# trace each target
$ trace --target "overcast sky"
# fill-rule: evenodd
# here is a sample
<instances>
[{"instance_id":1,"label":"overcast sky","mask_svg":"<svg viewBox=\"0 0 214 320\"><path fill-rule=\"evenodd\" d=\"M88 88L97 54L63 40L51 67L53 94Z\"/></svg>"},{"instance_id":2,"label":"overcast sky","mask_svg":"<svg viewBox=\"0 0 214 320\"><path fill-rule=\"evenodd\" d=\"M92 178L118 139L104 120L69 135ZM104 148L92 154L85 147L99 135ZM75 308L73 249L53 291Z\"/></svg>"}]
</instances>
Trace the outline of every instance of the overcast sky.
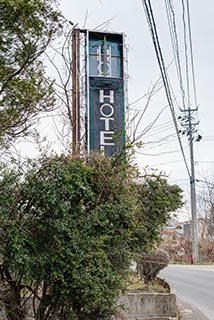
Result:
<instances>
[{"instance_id":1,"label":"overcast sky","mask_svg":"<svg viewBox=\"0 0 214 320\"><path fill-rule=\"evenodd\" d=\"M80 0L76 1L68 0L62 0L60 8L68 19L82 28L104 30L119 32L123 32L127 35L125 39L128 50L129 103L133 102L146 93L151 85L160 77L160 72L141 0L124 1L120 0ZM214 161L213 103L214 91L213 85L214 57L214 44L213 40L214 26L214 4L212 0L206 0L202 2L190 0L191 27L193 47L195 75L197 94L197 99L199 110L196 118L200 121L197 132L204 137L200 142L194 143L196 171L196 179L203 179L214 173L213 167ZM166 107L155 126L142 140L147 143L138 156L139 166L151 165L169 174L170 180L188 188L189 181L176 138L167 137L174 133L173 125L170 110ZM164 0L153 0L152 4L165 64L169 65L173 60L173 55L168 26ZM143 131L146 127L159 113L167 104L163 88L153 98L147 111L141 121L139 129ZM174 1L176 17L176 23L182 67L184 72L185 63L183 59L184 53L183 28L182 20L181 1ZM181 97L175 65L174 61L168 69L169 76L173 91L179 105L181 105ZM143 112L147 99L143 99L132 107ZM182 139L187 159L189 162L189 152L187 138ZM175 103L176 117L182 114ZM194 106L193 91L191 87L191 97L192 109ZM158 143L159 137L163 141ZM187 56L190 60L190 52ZM103 23L105 24L99 27Z\"/></svg>"}]
</instances>

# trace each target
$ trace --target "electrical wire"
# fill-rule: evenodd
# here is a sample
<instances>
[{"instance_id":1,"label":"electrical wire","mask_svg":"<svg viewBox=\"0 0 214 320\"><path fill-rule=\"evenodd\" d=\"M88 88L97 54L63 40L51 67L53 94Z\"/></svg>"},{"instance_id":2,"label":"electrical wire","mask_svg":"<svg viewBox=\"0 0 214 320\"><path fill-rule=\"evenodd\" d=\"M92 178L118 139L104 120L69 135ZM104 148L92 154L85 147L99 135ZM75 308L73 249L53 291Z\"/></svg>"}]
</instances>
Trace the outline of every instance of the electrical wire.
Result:
<instances>
[{"instance_id":1,"label":"electrical wire","mask_svg":"<svg viewBox=\"0 0 214 320\"><path fill-rule=\"evenodd\" d=\"M142 0L142 2L145 12L148 24L152 38L155 50L158 63L160 69L163 82L165 89L166 96L168 101L172 116L180 148L183 157L187 172L190 178L190 173L184 151L180 136L179 137L179 132L172 100L169 84L165 66L158 36L157 31L156 25L150 0Z\"/></svg>"},{"instance_id":2,"label":"electrical wire","mask_svg":"<svg viewBox=\"0 0 214 320\"><path fill-rule=\"evenodd\" d=\"M167 105L163 108L162 109L156 117L152 122L148 124L142 132L141 135L144 135L151 130L160 117L162 113L163 113L166 108L168 108L168 105Z\"/></svg>"},{"instance_id":3,"label":"electrical wire","mask_svg":"<svg viewBox=\"0 0 214 320\"><path fill-rule=\"evenodd\" d=\"M191 28L190 11L189 0L186 0L187 4L187 16L188 26L189 34L190 52L191 59L192 77L193 85L194 97L195 107L197 110L198 106L197 98L196 87L195 70L194 65L193 50L192 35Z\"/></svg>"},{"instance_id":4,"label":"electrical wire","mask_svg":"<svg viewBox=\"0 0 214 320\"><path fill-rule=\"evenodd\" d=\"M174 139L176 136L175 132L174 134L168 134L170 135L163 137L165 138L160 138L157 140L146 142L144 142L144 145L157 144L158 142L158 144L160 143L165 144L162 142L166 141L164 142L169 142L169 140L172 140L172 137L174 142Z\"/></svg>"},{"instance_id":5,"label":"electrical wire","mask_svg":"<svg viewBox=\"0 0 214 320\"><path fill-rule=\"evenodd\" d=\"M189 70L189 66L187 39L187 32L186 23L185 16L186 18L185 11L186 13L185 7L184 0L181 0L182 6L182 17L183 25L184 49L186 78L187 94L187 103L188 109L186 109L185 102L185 91L183 85L182 71L181 67L178 40L177 32L175 15L175 11L173 3L173 0L165 0L165 4L171 40L176 64L181 93L183 104L183 111L189 111L189 116L193 117L197 109L190 110L191 106L190 99L190 91ZM193 54L192 49L191 54L191 58L193 75L194 95L197 102L196 93L196 89L194 71ZM190 14L188 9L188 23L190 35L190 47L192 48L191 28L190 23ZM191 125L195 128L198 123L198 120L196 123ZM196 113L197 119L198 117Z\"/></svg>"},{"instance_id":6,"label":"electrical wire","mask_svg":"<svg viewBox=\"0 0 214 320\"><path fill-rule=\"evenodd\" d=\"M165 5L167 16L168 23L173 51L174 57L176 63L176 67L181 94L183 107L184 111L186 109L185 94L185 89L184 91L182 72L180 56L179 49L179 43L178 39L176 23L175 12L172 0L165 0ZM171 16L170 14L171 11Z\"/></svg>"},{"instance_id":7,"label":"electrical wire","mask_svg":"<svg viewBox=\"0 0 214 320\"><path fill-rule=\"evenodd\" d=\"M146 138L157 135L160 135L160 133L165 132L175 127L174 126L170 121L170 123L169 125L167 121L165 126L164 124L157 126L156 125L153 129L149 130L149 134L148 135L144 135L144 138Z\"/></svg>"},{"instance_id":8,"label":"electrical wire","mask_svg":"<svg viewBox=\"0 0 214 320\"><path fill-rule=\"evenodd\" d=\"M169 161L156 164L153 165L155 166L159 166L168 164L177 163L183 162L183 159L178 160L170 161Z\"/></svg>"},{"instance_id":9,"label":"electrical wire","mask_svg":"<svg viewBox=\"0 0 214 320\"><path fill-rule=\"evenodd\" d=\"M184 42L185 60L186 78L187 96L187 104L189 109L190 107L190 88L189 71L189 64L188 53L187 36L187 32L185 16L186 9L185 11L185 5L184 0L181 0L182 4L182 12L183 30Z\"/></svg>"},{"instance_id":10,"label":"electrical wire","mask_svg":"<svg viewBox=\"0 0 214 320\"><path fill-rule=\"evenodd\" d=\"M157 156L161 155L172 154L180 152L180 149L175 150L162 152L156 153L149 154L151 153L145 153L140 151L136 151L136 153L147 156Z\"/></svg>"},{"instance_id":11,"label":"electrical wire","mask_svg":"<svg viewBox=\"0 0 214 320\"><path fill-rule=\"evenodd\" d=\"M163 139L162 143L159 142L159 144L158 145L148 146L144 148L143 152L147 152L147 151L155 149L161 147L166 144L168 145L170 143L174 141L176 141L175 137L170 139L169 138ZM154 142L156 141L150 143L156 144L154 143L158 143L158 142ZM169 152L171 152L170 150Z\"/></svg>"}]
</instances>

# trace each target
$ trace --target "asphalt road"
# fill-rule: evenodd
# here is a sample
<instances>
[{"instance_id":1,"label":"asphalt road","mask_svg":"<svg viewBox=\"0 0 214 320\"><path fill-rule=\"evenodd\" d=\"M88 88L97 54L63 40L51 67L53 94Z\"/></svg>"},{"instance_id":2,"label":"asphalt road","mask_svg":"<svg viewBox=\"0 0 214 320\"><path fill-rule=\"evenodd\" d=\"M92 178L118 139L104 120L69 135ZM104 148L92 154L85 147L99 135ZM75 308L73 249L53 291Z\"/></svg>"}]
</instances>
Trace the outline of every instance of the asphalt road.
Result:
<instances>
[{"instance_id":1,"label":"asphalt road","mask_svg":"<svg viewBox=\"0 0 214 320\"><path fill-rule=\"evenodd\" d=\"M183 265L170 265L165 269L160 272L159 276L172 284L176 289L177 296L183 301L195 306L200 310L207 316L209 320L214 320L214 266Z\"/></svg>"}]
</instances>

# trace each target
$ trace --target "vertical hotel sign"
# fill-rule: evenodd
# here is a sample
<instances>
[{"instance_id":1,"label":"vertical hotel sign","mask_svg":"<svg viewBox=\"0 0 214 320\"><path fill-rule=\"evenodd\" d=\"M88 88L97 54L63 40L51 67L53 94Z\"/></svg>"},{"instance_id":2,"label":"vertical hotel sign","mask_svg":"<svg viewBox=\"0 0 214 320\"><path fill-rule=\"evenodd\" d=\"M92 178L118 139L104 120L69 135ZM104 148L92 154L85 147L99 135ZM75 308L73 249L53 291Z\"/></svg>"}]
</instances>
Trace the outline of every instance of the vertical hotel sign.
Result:
<instances>
[{"instance_id":1,"label":"vertical hotel sign","mask_svg":"<svg viewBox=\"0 0 214 320\"><path fill-rule=\"evenodd\" d=\"M123 52L123 35L119 34L92 32L88 31L88 87L89 91L88 112L88 150L93 151L103 150L106 155L110 156L121 151L124 145L124 105Z\"/></svg>"}]
</instances>

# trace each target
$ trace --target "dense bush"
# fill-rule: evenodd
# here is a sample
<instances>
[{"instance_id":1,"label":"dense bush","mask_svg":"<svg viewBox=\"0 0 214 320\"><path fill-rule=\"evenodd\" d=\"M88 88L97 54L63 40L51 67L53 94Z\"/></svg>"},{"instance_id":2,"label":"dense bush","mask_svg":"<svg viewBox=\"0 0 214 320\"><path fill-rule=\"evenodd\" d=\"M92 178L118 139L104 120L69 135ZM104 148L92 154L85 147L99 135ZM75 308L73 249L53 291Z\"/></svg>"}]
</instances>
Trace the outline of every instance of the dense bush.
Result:
<instances>
[{"instance_id":1,"label":"dense bush","mask_svg":"<svg viewBox=\"0 0 214 320\"><path fill-rule=\"evenodd\" d=\"M157 237L157 228L167 219L170 208L174 208L174 204L170 207L170 196L167 210L162 210L161 199L166 202L166 196L161 194L166 191L161 186L158 190L157 180L161 182L160 177L152 177L150 197L150 210L153 202L156 208L151 218L144 208L146 201L146 193L142 199L143 185L136 184L136 172L123 158L115 157L109 158L97 155L89 156L85 159L75 159L62 155L48 158L44 157L36 161L30 162L27 168L19 167L10 168L6 166L1 168L0 189L0 222L1 226L0 247L0 275L7 291L12 298L6 305L6 309L9 320L22 320L25 312L24 306L31 301L35 320L79 319L83 320L102 319L108 319L115 310L115 304L120 293L124 289L129 272L129 266L134 254L146 249ZM155 217L156 222L150 234L150 225ZM181 192L177 192L178 203L181 204ZM157 206L159 202L160 215L158 224ZM148 184L145 190L149 191ZM155 202L155 193L158 198ZM175 195L173 188L173 200Z\"/></svg>"}]
</instances>

